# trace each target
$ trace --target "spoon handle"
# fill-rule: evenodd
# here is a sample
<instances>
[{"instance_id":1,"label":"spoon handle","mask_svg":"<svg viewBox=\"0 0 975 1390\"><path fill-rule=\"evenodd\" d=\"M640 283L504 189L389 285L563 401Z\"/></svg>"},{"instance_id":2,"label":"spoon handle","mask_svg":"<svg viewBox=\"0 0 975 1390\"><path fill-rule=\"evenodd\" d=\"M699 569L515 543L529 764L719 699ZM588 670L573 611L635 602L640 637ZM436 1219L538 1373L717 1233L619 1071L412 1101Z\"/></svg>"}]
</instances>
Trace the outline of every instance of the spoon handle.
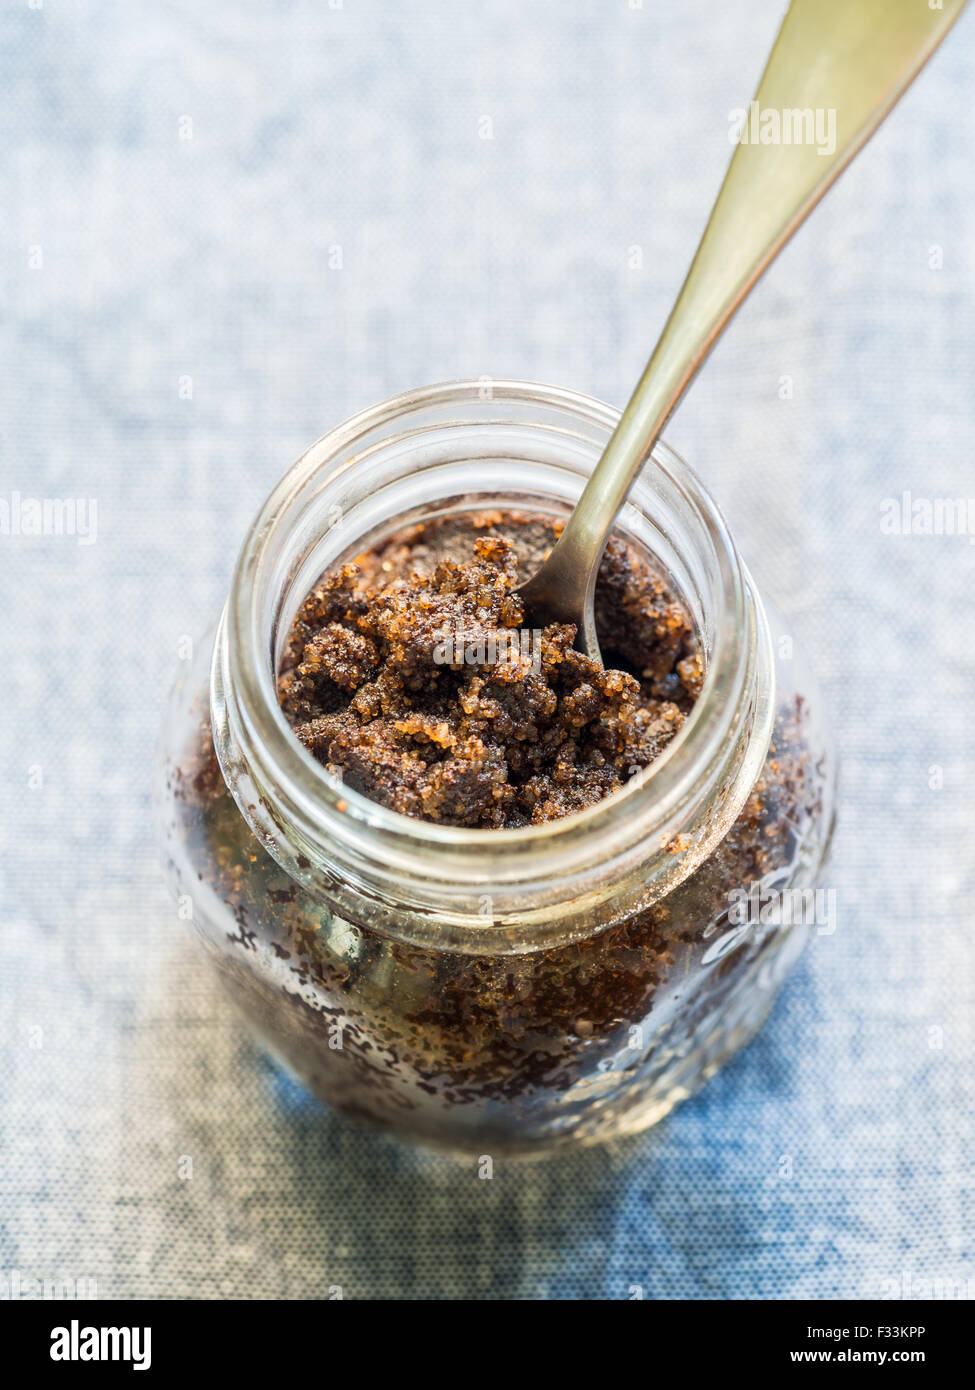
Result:
<instances>
[{"instance_id":1,"label":"spoon handle","mask_svg":"<svg viewBox=\"0 0 975 1390\"><path fill-rule=\"evenodd\" d=\"M587 567L592 571L630 487L659 434L732 315L771 261L894 105L958 17L967 0L946 0L936 9L926 0L792 0L774 45L709 220L678 297L651 358L560 538L541 572L524 589L526 597L557 613L577 586L571 580ZM779 143L760 143L763 127L774 137L777 119Z\"/></svg>"}]
</instances>

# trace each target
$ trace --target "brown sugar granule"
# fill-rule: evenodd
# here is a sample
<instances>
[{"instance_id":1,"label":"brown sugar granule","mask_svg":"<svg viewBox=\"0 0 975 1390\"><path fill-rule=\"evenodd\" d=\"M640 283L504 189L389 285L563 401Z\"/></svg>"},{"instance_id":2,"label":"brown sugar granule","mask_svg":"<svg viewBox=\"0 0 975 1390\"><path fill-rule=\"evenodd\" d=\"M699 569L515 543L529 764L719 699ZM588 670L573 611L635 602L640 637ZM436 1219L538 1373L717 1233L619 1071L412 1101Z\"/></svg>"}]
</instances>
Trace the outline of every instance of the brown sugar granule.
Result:
<instances>
[{"instance_id":1,"label":"brown sugar granule","mask_svg":"<svg viewBox=\"0 0 975 1390\"><path fill-rule=\"evenodd\" d=\"M654 759L680 728L701 687L703 668L689 614L648 558L620 539L611 539L600 569L595 616L606 656L626 668L604 667L573 649L575 627L555 624L530 632L516 587L555 542L560 524L529 515L490 513L424 523L401 533L325 577L302 604L292 627L279 687L280 701L298 737L316 758L350 787L405 815L462 827L511 828L553 820L601 801Z\"/></svg>"}]
</instances>

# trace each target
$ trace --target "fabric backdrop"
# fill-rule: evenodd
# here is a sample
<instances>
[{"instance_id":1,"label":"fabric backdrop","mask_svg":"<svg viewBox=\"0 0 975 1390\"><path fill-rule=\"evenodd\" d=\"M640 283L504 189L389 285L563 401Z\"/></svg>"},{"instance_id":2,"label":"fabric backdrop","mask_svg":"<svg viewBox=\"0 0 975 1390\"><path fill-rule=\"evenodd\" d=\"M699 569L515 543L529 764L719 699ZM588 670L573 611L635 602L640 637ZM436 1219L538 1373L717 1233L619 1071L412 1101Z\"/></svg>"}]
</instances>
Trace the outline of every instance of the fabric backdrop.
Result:
<instances>
[{"instance_id":1,"label":"fabric backdrop","mask_svg":"<svg viewBox=\"0 0 975 1390\"><path fill-rule=\"evenodd\" d=\"M971 1243L975 850L971 814L975 750L975 547L968 536L888 535L880 528L887 497L975 497L975 117L971 13L740 314L667 434L717 494L762 591L775 598L823 679L843 761L841 820L833 868L839 928L815 940L761 1036L692 1101L643 1138L532 1166L499 1164L493 1178L346 1128L269 1065L217 992L163 887L148 809L153 745L182 637L202 632L222 604L237 546L261 499L304 446L351 412L414 385L466 376L510 375L567 385L622 405L664 320L729 158L729 112L749 100L782 11L772 0L568 0L528 6L513 0L278 0L274 3L4 0L0 17L1 497L95 499L95 537L0 535L2 878L0 1295L22 1280L94 1280L100 1296L382 1297L611 1298L862 1296L975 1289Z\"/></svg>"}]
</instances>

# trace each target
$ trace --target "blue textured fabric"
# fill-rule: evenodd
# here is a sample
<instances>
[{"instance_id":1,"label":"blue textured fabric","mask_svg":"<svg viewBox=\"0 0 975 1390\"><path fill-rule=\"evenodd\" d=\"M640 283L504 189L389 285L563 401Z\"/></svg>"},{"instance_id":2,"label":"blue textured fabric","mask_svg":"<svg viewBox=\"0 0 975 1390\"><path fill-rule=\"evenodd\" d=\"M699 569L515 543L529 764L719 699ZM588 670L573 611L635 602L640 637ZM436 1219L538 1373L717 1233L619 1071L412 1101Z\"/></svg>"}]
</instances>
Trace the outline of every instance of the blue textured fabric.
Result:
<instances>
[{"instance_id":1,"label":"blue textured fabric","mask_svg":"<svg viewBox=\"0 0 975 1390\"><path fill-rule=\"evenodd\" d=\"M343 1127L264 1061L208 977L161 884L148 809L152 748L182 637L200 633L218 611L243 531L268 489L304 446L350 412L414 384L489 373L555 382L622 404L664 319L729 158L729 111L748 102L781 12L776 3L577 0L528 7L513 0L279 0L275 3L5 0L0 15L1 498L96 499L96 536L0 536L0 793L2 800L0 1295L13 1280L94 1280L100 1295L367 1297L816 1297L975 1290L971 1243L975 848L972 833L975 548L967 536L886 534L883 500L975 495L975 117L970 13L880 134L774 268L720 345L667 436L721 500L761 588L776 599L824 680L846 772L834 866L839 928L815 941L759 1038L694 1099L643 1138L538 1165L499 1165L493 1179Z\"/></svg>"}]
</instances>

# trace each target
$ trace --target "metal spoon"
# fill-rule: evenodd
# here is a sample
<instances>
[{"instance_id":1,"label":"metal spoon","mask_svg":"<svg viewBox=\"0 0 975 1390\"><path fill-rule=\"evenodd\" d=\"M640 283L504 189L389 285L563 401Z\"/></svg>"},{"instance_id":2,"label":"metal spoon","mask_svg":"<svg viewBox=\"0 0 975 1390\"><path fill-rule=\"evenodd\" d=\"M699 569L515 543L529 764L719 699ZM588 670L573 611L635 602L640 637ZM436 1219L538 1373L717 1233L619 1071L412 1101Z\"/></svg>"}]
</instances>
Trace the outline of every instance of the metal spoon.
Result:
<instances>
[{"instance_id":1,"label":"metal spoon","mask_svg":"<svg viewBox=\"0 0 975 1390\"><path fill-rule=\"evenodd\" d=\"M926 0L792 0L747 116L746 134L775 133L775 120L763 113L778 113L779 143L739 142L683 286L648 365L560 537L540 569L519 588L529 621L575 623L577 648L600 661L594 618L594 589L600 559L617 514L660 433L730 318L781 248L896 103L950 28L968 0L944 0L936 9ZM833 142L815 140L816 112L824 130L833 111ZM803 136L800 143L783 143L784 130Z\"/></svg>"}]
</instances>

